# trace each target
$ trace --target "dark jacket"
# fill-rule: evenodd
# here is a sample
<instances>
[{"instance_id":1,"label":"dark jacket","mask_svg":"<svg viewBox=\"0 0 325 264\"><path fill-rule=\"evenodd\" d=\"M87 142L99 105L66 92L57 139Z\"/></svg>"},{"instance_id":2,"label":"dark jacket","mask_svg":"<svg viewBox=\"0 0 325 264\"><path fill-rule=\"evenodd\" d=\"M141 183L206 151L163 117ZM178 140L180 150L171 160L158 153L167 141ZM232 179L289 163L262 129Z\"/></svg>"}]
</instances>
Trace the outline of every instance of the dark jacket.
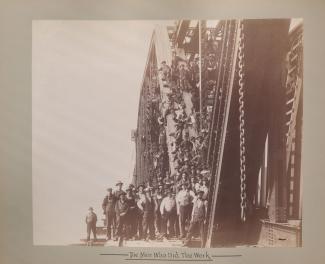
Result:
<instances>
[{"instance_id":1,"label":"dark jacket","mask_svg":"<svg viewBox=\"0 0 325 264\"><path fill-rule=\"evenodd\" d=\"M119 200L120 197L119 197L121 193L126 193L122 190L116 190L116 192L115 190L113 194L117 202L118 199Z\"/></svg>"},{"instance_id":2,"label":"dark jacket","mask_svg":"<svg viewBox=\"0 0 325 264\"><path fill-rule=\"evenodd\" d=\"M127 213L129 209L129 206L126 200L123 204L119 199L116 203L115 207L115 211L118 217L121 216L122 213L124 217Z\"/></svg>"},{"instance_id":3,"label":"dark jacket","mask_svg":"<svg viewBox=\"0 0 325 264\"><path fill-rule=\"evenodd\" d=\"M206 216L206 202L203 200L196 199L193 204L192 215L192 220L193 222L204 221Z\"/></svg>"},{"instance_id":4,"label":"dark jacket","mask_svg":"<svg viewBox=\"0 0 325 264\"><path fill-rule=\"evenodd\" d=\"M143 204L144 214L147 215L147 214L153 216L154 211L156 206L155 203L155 201L153 197L152 196L150 201L146 196L145 202L144 200Z\"/></svg>"},{"instance_id":5,"label":"dark jacket","mask_svg":"<svg viewBox=\"0 0 325 264\"><path fill-rule=\"evenodd\" d=\"M116 199L114 195L113 194L110 196L106 195L103 201L102 206L104 213L105 215L108 212L115 212L115 207Z\"/></svg>"}]
</instances>

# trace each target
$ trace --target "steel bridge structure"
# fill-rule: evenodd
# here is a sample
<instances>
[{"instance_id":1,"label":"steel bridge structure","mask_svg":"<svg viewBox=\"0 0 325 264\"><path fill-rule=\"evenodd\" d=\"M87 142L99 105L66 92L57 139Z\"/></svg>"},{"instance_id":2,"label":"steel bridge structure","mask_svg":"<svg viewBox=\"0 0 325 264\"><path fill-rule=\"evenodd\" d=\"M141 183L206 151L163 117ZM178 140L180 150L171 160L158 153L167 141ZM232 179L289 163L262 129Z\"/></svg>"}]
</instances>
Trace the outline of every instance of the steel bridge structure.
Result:
<instances>
[{"instance_id":1,"label":"steel bridge structure","mask_svg":"<svg viewBox=\"0 0 325 264\"><path fill-rule=\"evenodd\" d=\"M293 28L291 19L245 19L212 21L194 20L181 20L171 27L157 26L153 33L143 77L139 102L138 122L133 139L136 145L136 162L133 179L135 186L145 182L156 182L159 175L174 174L176 169L173 157L173 150L175 123L168 109L170 102L168 98L172 90L171 84L163 78L159 68L162 61L166 61L170 66L174 55L185 61L196 57L200 59L199 78L196 91L182 93L188 115L194 107L200 114L199 127L190 131L191 136L196 136L202 128L208 130L207 143L207 150L204 162L211 175L205 247L221 247L247 245L274 246L301 246L302 194L301 156L303 98L303 27L299 23ZM166 116L165 137L161 139L157 133L158 119L161 115ZM215 67L211 72L203 62L208 55L215 57Z\"/></svg>"}]
</instances>

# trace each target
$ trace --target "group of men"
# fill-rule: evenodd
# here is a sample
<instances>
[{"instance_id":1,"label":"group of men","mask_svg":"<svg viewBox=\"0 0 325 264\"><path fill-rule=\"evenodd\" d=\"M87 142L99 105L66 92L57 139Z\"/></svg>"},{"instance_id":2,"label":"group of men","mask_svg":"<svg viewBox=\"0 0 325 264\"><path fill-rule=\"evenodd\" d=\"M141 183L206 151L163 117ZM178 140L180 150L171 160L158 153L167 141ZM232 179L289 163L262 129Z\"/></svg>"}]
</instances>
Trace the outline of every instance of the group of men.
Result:
<instances>
[{"instance_id":1,"label":"group of men","mask_svg":"<svg viewBox=\"0 0 325 264\"><path fill-rule=\"evenodd\" d=\"M123 183L119 182L116 184L117 188L114 192L111 187L107 189L107 194L104 199L102 205L103 211L106 217L107 240L114 239L115 241L128 240L165 240L175 238L183 239L184 245L188 245L193 235L200 234L202 248L204 244L204 226L206 218L207 206L206 198L207 194L206 186L202 185L201 190L199 185L195 190L187 179L185 173L177 184L173 184L169 177L158 180L156 187L150 186L150 184L140 185L137 188L131 183L125 191L122 189ZM195 183L192 179L194 185Z\"/></svg>"}]
</instances>

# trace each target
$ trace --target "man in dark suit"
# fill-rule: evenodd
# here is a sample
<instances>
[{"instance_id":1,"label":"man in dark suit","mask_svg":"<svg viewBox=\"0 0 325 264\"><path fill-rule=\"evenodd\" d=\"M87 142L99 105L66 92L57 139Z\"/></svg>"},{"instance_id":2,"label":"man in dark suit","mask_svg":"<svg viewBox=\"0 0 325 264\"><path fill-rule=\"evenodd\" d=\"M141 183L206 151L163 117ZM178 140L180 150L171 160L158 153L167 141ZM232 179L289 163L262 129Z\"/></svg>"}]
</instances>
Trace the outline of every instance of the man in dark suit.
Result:
<instances>
[{"instance_id":1,"label":"man in dark suit","mask_svg":"<svg viewBox=\"0 0 325 264\"><path fill-rule=\"evenodd\" d=\"M129 186L126 190L126 202L128 203L129 209L127 217L127 222L128 222L127 226L127 230L128 238L130 238L135 239L137 232L137 206L134 193L133 192L133 187L134 186L130 185Z\"/></svg>"},{"instance_id":2,"label":"man in dark suit","mask_svg":"<svg viewBox=\"0 0 325 264\"><path fill-rule=\"evenodd\" d=\"M112 192L112 188L108 188L107 190L107 194L104 199L102 205L103 210L106 217L107 236L106 239L109 240L111 239L112 231L112 225L113 227L113 234L115 230L115 207L116 199Z\"/></svg>"}]
</instances>

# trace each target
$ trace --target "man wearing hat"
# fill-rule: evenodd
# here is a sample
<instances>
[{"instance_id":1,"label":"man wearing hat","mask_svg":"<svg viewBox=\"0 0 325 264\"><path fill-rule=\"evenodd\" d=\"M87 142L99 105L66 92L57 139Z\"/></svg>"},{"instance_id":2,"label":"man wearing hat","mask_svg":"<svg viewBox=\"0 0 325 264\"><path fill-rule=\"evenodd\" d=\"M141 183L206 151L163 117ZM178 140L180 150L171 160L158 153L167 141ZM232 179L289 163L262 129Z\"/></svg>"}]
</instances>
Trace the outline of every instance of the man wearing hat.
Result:
<instances>
[{"instance_id":1,"label":"man wearing hat","mask_svg":"<svg viewBox=\"0 0 325 264\"><path fill-rule=\"evenodd\" d=\"M184 246L188 246L191 240L191 239L195 232L196 227L199 227L200 232L201 248L205 247L204 246L204 227L206 222L207 210L207 200L206 202L203 198L204 191L199 191L197 196L194 200L193 205L193 209L191 215L191 220L188 232L186 239L184 243Z\"/></svg>"},{"instance_id":2,"label":"man wearing hat","mask_svg":"<svg viewBox=\"0 0 325 264\"><path fill-rule=\"evenodd\" d=\"M143 227L142 228L143 215L141 210L137 207L136 213L137 217L135 220L136 221L137 229L138 230L140 239L142 239L143 235L142 233ZM137 202L145 197L144 189L144 185L143 184L139 184L141 185L138 185L137 190L138 190L136 195L135 198L136 203L139 203Z\"/></svg>"},{"instance_id":3,"label":"man wearing hat","mask_svg":"<svg viewBox=\"0 0 325 264\"><path fill-rule=\"evenodd\" d=\"M97 239L96 234L96 228L97 216L93 211L93 207L89 207L88 212L88 214L86 216L85 221L87 225L87 244L90 240L90 237L92 231L94 237L94 241L98 240Z\"/></svg>"},{"instance_id":4,"label":"man wearing hat","mask_svg":"<svg viewBox=\"0 0 325 264\"><path fill-rule=\"evenodd\" d=\"M138 202L137 203L139 209L143 217L142 220L142 235L145 240L153 239L155 235L154 224L154 216L155 202L151 195L151 191L150 188L146 188L145 191L145 196L142 196ZM149 229L149 233L148 235L148 231Z\"/></svg>"},{"instance_id":5,"label":"man wearing hat","mask_svg":"<svg viewBox=\"0 0 325 264\"><path fill-rule=\"evenodd\" d=\"M112 192L112 188L108 188L107 190L107 194L104 199L102 205L103 210L106 217L107 236L106 239L109 240L111 239L112 233L112 225L113 227L114 234L115 232L115 204L116 200L115 197Z\"/></svg>"},{"instance_id":6,"label":"man wearing hat","mask_svg":"<svg viewBox=\"0 0 325 264\"><path fill-rule=\"evenodd\" d=\"M162 219L160 211L160 206L163 199L163 197L162 188L160 188L158 187L155 191L153 196L155 203L155 213L154 218L155 230L156 234L158 233L160 234L162 230L161 231ZM160 185L161 187L163 186L161 185Z\"/></svg>"},{"instance_id":7,"label":"man wearing hat","mask_svg":"<svg viewBox=\"0 0 325 264\"><path fill-rule=\"evenodd\" d=\"M190 190L188 190L188 187L186 183L182 183L181 186L182 189L179 191L176 197L179 218L180 232L180 237L183 238L185 237L185 226L188 219L189 221L191 211L192 203L193 200L195 196L194 192Z\"/></svg>"},{"instance_id":8,"label":"man wearing hat","mask_svg":"<svg viewBox=\"0 0 325 264\"><path fill-rule=\"evenodd\" d=\"M122 190L123 182L119 181L116 183L117 188L114 193L114 195L117 201L119 199L119 195L125 191Z\"/></svg>"},{"instance_id":9,"label":"man wearing hat","mask_svg":"<svg viewBox=\"0 0 325 264\"><path fill-rule=\"evenodd\" d=\"M177 215L176 202L176 200L171 190L167 190L167 195L162 201L160 207L160 211L162 218L162 235L165 239L167 236L167 224L169 228L168 232L170 237L175 235L175 223Z\"/></svg>"},{"instance_id":10,"label":"man wearing hat","mask_svg":"<svg viewBox=\"0 0 325 264\"><path fill-rule=\"evenodd\" d=\"M129 208L128 217L127 215L128 236L132 238L133 238L136 236L137 230L137 221L135 220L137 217L137 206L134 194L133 193L133 187L134 186L130 185L129 186L126 190L126 200L128 204Z\"/></svg>"},{"instance_id":11,"label":"man wearing hat","mask_svg":"<svg viewBox=\"0 0 325 264\"><path fill-rule=\"evenodd\" d=\"M140 184L139 186L138 184L137 191L138 189L137 196L136 198L139 200L144 194L145 196L144 189L144 184Z\"/></svg>"},{"instance_id":12,"label":"man wearing hat","mask_svg":"<svg viewBox=\"0 0 325 264\"><path fill-rule=\"evenodd\" d=\"M119 244L120 246L122 242L125 235L124 233L126 228L127 220L127 215L129 208L128 204L126 200L126 194L123 192L122 191L119 195L119 199L116 203L115 208L117 224L117 230L116 235L114 240L116 241L119 237L120 238L120 242Z\"/></svg>"}]
</instances>

